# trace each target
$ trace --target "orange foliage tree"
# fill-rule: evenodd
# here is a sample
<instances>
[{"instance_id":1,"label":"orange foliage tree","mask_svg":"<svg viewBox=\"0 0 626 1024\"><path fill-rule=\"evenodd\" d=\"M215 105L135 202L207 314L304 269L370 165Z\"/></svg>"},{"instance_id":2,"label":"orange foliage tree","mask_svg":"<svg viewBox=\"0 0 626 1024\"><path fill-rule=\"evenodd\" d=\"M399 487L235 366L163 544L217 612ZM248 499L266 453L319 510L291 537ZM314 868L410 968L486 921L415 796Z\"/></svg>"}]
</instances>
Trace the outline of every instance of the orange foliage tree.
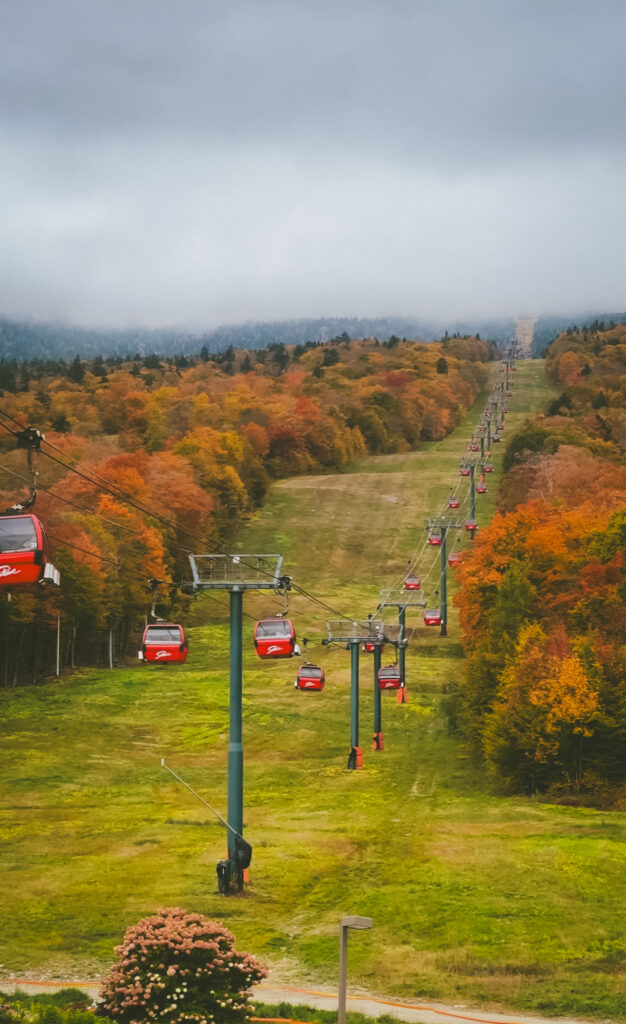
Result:
<instances>
[{"instance_id":1,"label":"orange foliage tree","mask_svg":"<svg viewBox=\"0 0 626 1024\"><path fill-rule=\"evenodd\" d=\"M626 368L626 325L607 330L572 331L560 336L548 352L547 372L564 390L546 415L530 420L508 440L498 512L489 526L478 535L468 558L457 573L461 588L457 596L467 657L466 673L454 705L454 716L496 783L508 789L558 788L595 793L597 799L619 799L619 788L626 780L626 647L623 627L626 617L626 458L619 431L609 427L622 421L609 413L623 408L623 375Z\"/></svg>"}]
</instances>

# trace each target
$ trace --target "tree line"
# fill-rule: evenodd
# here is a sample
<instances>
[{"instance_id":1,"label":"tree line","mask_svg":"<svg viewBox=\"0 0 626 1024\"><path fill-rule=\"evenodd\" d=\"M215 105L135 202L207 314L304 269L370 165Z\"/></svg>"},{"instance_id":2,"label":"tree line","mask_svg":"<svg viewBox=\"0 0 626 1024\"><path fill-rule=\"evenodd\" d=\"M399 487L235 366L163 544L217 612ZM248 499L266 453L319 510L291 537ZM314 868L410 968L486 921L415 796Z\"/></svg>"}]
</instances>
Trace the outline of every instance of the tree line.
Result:
<instances>
[{"instance_id":1,"label":"tree line","mask_svg":"<svg viewBox=\"0 0 626 1024\"><path fill-rule=\"evenodd\" d=\"M610 807L626 807L626 511L626 325L569 331L559 336L547 351L546 374L560 392L545 414L530 418L508 442L497 512L491 524L478 535L470 556L458 572L461 587L458 597L467 662L464 680L449 702L450 721L486 767L496 787L507 791L550 794L555 798L590 800Z\"/></svg>"}]
</instances>

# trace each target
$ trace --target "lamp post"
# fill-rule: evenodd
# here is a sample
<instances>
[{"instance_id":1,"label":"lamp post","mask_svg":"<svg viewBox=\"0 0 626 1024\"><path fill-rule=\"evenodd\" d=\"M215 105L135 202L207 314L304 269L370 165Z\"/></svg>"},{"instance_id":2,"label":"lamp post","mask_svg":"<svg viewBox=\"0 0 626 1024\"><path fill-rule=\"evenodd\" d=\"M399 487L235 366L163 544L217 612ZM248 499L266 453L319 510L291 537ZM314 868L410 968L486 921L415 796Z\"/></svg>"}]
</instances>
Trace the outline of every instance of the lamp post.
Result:
<instances>
[{"instance_id":1,"label":"lamp post","mask_svg":"<svg viewBox=\"0 0 626 1024\"><path fill-rule=\"evenodd\" d=\"M349 929L365 930L372 928L372 919L367 917L353 916L346 916L341 919L339 970L338 1011L338 1024L345 1024L346 1016L347 982L347 968L348 934Z\"/></svg>"}]
</instances>

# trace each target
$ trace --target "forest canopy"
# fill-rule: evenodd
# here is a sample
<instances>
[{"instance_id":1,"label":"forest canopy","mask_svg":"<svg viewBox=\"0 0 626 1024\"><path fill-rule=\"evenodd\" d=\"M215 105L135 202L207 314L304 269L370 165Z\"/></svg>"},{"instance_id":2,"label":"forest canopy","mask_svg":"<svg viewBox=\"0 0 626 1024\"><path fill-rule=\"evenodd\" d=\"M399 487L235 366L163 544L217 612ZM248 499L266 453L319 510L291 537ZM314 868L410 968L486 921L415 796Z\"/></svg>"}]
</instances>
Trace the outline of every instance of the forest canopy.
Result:
<instances>
[{"instance_id":1,"label":"forest canopy","mask_svg":"<svg viewBox=\"0 0 626 1024\"><path fill-rule=\"evenodd\" d=\"M486 363L497 354L494 347L476 338L450 338L430 345L398 338L351 340L345 332L326 344L270 345L259 351L228 350L213 356L205 349L196 357L108 359L0 363L3 507L10 507L26 490L24 452L16 448L14 431L28 423L47 437L37 461L39 488L36 511L48 528L63 581L59 593L25 593L1 604L0 628L13 653L2 668L6 685L50 670L58 614L64 622L63 662L71 667L104 659L112 633L120 656L130 650L153 599L149 580L159 580L158 602L163 614L174 615L185 601L179 586L189 575L188 552L225 550L243 521L261 504L273 479L296 474L341 472L359 455L407 451L443 437L459 423L487 382Z\"/></svg>"}]
</instances>

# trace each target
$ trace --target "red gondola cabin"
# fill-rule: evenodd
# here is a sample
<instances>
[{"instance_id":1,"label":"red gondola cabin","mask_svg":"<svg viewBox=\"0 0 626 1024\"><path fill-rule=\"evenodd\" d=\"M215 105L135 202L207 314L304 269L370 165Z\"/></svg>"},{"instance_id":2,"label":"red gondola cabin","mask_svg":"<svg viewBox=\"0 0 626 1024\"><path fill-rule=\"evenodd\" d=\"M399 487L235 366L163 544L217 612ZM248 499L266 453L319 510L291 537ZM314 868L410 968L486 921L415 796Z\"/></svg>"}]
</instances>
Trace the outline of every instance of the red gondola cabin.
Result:
<instances>
[{"instance_id":1,"label":"red gondola cabin","mask_svg":"<svg viewBox=\"0 0 626 1024\"><path fill-rule=\"evenodd\" d=\"M448 499L448 507L451 509L458 509L460 506L460 501L457 497L453 496Z\"/></svg>"},{"instance_id":2,"label":"red gondola cabin","mask_svg":"<svg viewBox=\"0 0 626 1024\"><path fill-rule=\"evenodd\" d=\"M51 583L59 586L60 579L58 571L51 563L49 545L43 526L37 517L31 514L0 516L0 586L11 586L38 583Z\"/></svg>"},{"instance_id":3,"label":"red gondola cabin","mask_svg":"<svg viewBox=\"0 0 626 1024\"><path fill-rule=\"evenodd\" d=\"M395 664L386 666L380 668L378 674L378 685L381 690L396 690L401 688L402 684L402 679L399 665Z\"/></svg>"},{"instance_id":4,"label":"red gondola cabin","mask_svg":"<svg viewBox=\"0 0 626 1024\"><path fill-rule=\"evenodd\" d=\"M307 663L301 666L298 671L295 683L296 688L300 690L318 692L323 690L325 683L325 673L322 667Z\"/></svg>"},{"instance_id":5,"label":"red gondola cabin","mask_svg":"<svg viewBox=\"0 0 626 1024\"><path fill-rule=\"evenodd\" d=\"M483 465L483 470L485 473L489 473L493 472L493 467L492 463L486 461Z\"/></svg>"},{"instance_id":6,"label":"red gondola cabin","mask_svg":"<svg viewBox=\"0 0 626 1024\"><path fill-rule=\"evenodd\" d=\"M428 626L436 626L441 624L441 613L439 608L431 608L424 611L424 623Z\"/></svg>"},{"instance_id":7,"label":"red gondola cabin","mask_svg":"<svg viewBox=\"0 0 626 1024\"><path fill-rule=\"evenodd\" d=\"M478 452L479 450L479 446L477 443L473 442L469 444L469 451L472 452Z\"/></svg>"},{"instance_id":8,"label":"red gondola cabin","mask_svg":"<svg viewBox=\"0 0 626 1024\"><path fill-rule=\"evenodd\" d=\"M465 519L465 528L467 531L474 532L477 528L477 524L476 520L472 518Z\"/></svg>"},{"instance_id":9,"label":"red gondola cabin","mask_svg":"<svg viewBox=\"0 0 626 1024\"><path fill-rule=\"evenodd\" d=\"M183 628L180 624L162 623L147 625L143 634L141 650L139 654L140 659L147 663L176 663L181 664L185 662L188 654L188 645Z\"/></svg>"},{"instance_id":10,"label":"red gondola cabin","mask_svg":"<svg viewBox=\"0 0 626 1024\"><path fill-rule=\"evenodd\" d=\"M463 466L463 464L460 468L460 475L464 477L469 477L470 475L470 467L468 466Z\"/></svg>"},{"instance_id":11,"label":"red gondola cabin","mask_svg":"<svg viewBox=\"0 0 626 1024\"><path fill-rule=\"evenodd\" d=\"M450 567L455 567L463 563L463 557L461 551L452 551L448 558L448 563Z\"/></svg>"},{"instance_id":12,"label":"red gondola cabin","mask_svg":"<svg viewBox=\"0 0 626 1024\"><path fill-rule=\"evenodd\" d=\"M441 529L437 528L430 531L428 535L428 541L429 545L434 546L441 546L442 542L442 534Z\"/></svg>"},{"instance_id":13,"label":"red gondola cabin","mask_svg":"<svg viewBox=\"0 0 626 1024\"><path fill-rule=\"evenodd\" d=\"M477 484L476 488L476 492L479 494L483 494L487 493L487 487L485 483L481 481Z\"/></svg>"},{"instance_id":14,"label":"red gondola cabin","mask_svg":"<svg viewBox=\"0 0 626 1024\"><path fill-rule=\"evenodd\" d=\"M419 576L415 575L407 575L404 582L404 589L409 590L419 590L421 586L421 581Z\"/></svg>"},{"instance_id":15,"label":"red gondola cabin","mask_svg":"<svg viewBox=\"0 0 626 1024\"><path fill-rule=\"evenodd\" d=\"M492 441L498 443L496 442L500 442L501 438L500 439L500 434L496 432L492 436Z\"/></svg>"},{"instance_id":16,"label":"red gondola cabin","mask_svg":"<svg viewBox=\"0 0 626 1024\"><path fill-rule=\"evenodd\" d=\"M284 658L293 656L296 642L295 630L290 620L282 618L273 618L257 621L254 632L254 646L260 658Z\"/></svg>"}]
</instances>

